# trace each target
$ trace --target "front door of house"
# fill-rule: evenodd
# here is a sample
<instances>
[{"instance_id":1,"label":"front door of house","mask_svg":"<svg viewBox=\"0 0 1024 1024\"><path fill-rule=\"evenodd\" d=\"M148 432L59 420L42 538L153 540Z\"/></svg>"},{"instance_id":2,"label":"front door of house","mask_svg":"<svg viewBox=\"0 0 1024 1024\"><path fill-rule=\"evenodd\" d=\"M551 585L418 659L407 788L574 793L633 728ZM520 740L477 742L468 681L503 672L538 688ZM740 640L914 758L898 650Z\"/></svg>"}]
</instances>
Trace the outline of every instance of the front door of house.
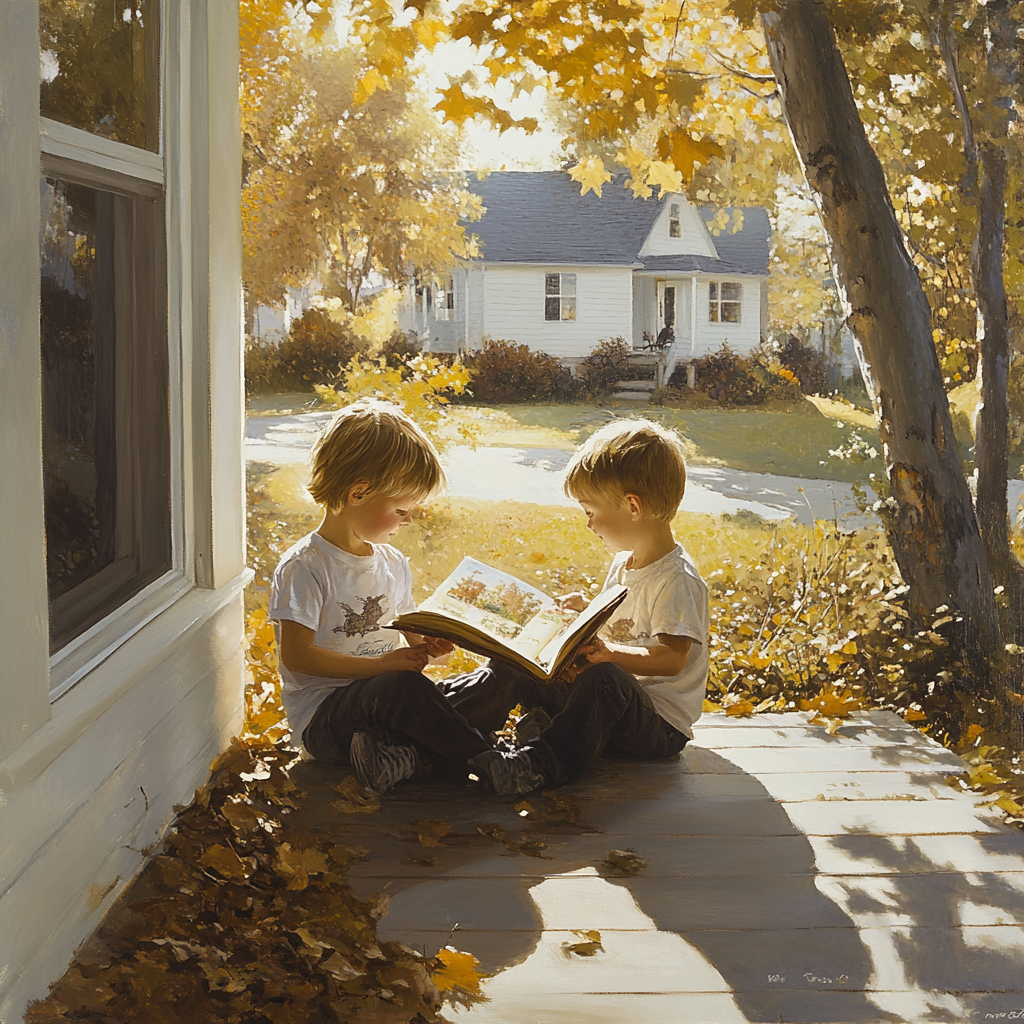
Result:
<instances>
[{"instance_id":1,"label":"front door of house","mask_svg":"<svg viewBox=\"0 0 1024 1024\"><path fill-rule=\"evenodd\" d=\"M677 316L677 285L658 282L658 338L662 338L667 328L674 333Z\"/></svg>"}]
</instances>

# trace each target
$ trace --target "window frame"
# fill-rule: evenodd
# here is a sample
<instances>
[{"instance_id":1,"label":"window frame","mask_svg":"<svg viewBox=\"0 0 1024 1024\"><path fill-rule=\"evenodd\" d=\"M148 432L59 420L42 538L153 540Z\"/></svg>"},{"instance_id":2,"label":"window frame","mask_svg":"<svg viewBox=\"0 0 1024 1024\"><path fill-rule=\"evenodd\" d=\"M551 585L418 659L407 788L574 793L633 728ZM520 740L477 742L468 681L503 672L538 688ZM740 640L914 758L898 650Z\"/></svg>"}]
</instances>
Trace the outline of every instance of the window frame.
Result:
<instances>
[{"instance_id":1,"label":"window frame","mask_svg":"<svg viewBox=\"0 0 1024 1024\"><path fill-rule=\"evenodd\" d=\"M48 118L39 117L40 175L60 177L96 188L163 201L163 246L168 384L170 511L170 568L87 629L50 655L50 703L54 702L196 584L195 571L189 568L187 554L196 547L196 524L184 515L190 505L185 470L185 457L193 432L186 416L187 396L183 368L191 354L189 290L184 287L185 254L191 245L191 221L188 184L191 174L191 141L189 107L192 97L189 70L190 5L160 1L161 27L159 53L159 147L157 152L136 148Z\"/></svg>"},{"instance_id":2,"label":"window frame","mask_svg":"<svg viewBox=\"0 0 1024 1024\"><path fill-rule=\"evenodd\" d=\"M682 237L681 226L680 203L670 203L669 207L668 230L668 238L678 239Z\"/></svg>"},{"instance_id":3,"label":"window frame","mask_svg":"<svg viewBox=\"0 0 1024 1024\"><path fill-rule=\"evenodd\" d=\"M454 322L456 317L454 277L450 274L441 279L441 283L435 285L434 308L434 319L438 322Z\"/></svg>"},{"instance_id":4,"label":"window frame","mask_svg":"<svg viewBox=\"0 0 1024 1024\"><path fill-rule=\"evenodd\" d=\"M737 324L742 323L743 292L743 282L716 280L710 280L708 284L708 323ZM724 319L722 313L725 306L736 306L736 319ZM726 286L737 289L737 297L726 299L722 293Z\"/></svg>"},{"instance_id":5,"label":"window frame","mask_svg":"<svg viewBox=\"0 0 1024 1024\"><path fill-rule=\"evenodd\" d=\"M578 275L574 272L553 271L544 273L544 323L569 322L574 322L578 320ZM552 299L558 301L559 313L558 317L549 316L549 303ZM558 278L558 292L550 292L551 278ZM567 303L571 302L572 316L566 316ZM571 291L567 290L566 285L570 282L566 279L571 279Z\"/></svg>"}]
</instances>

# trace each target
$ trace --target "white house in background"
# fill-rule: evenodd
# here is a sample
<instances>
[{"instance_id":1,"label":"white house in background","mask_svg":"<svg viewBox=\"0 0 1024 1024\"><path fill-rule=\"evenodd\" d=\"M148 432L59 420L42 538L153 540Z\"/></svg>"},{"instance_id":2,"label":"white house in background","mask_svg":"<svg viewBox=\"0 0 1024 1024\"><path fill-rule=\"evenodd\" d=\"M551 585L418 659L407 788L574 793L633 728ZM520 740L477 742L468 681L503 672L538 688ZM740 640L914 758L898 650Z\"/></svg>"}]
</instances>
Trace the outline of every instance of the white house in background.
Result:
<instances>
[{"instance_id":1,"label":"white house in background","mask_svg":"<svg viewBox=\"0 0 1024 1024\"><path fill-rule=\"evenodd\" d=\"M619 178L605 184L602 197L581 191L565 172L494 172L468 186L481 197L487 213L471 227L480 239L482 255L438 283L409 284L400 311L400 327L415 332L425 347L436 352L478 348L483 338L512 340L561 358L571 365L587 355L601 339L623 337L638 351L671 326L675 340L668 354L669 367L717 349L724 343L744 354L760 342L768 323L767 295L770 225L765 209L756 206L724 210L728 226L717 233L711 226L720 208L693 205L682 195L637 200Z\"/></svg>"},{"instance_id":2,"label":"white house in background","mask_svg":"<svg viewBox=\"0 0 1024 1024\"><path fill-rule=\"evenodd\" d=\"M89 18L48 5L45 26L62 25L66 35L41 42L38 0L3 0L0 9L0 511L0 1022L20 1022L27 1000L42 997L162 836L177 804L188 802L215 755L241 725L243 684L244 482L242 450L240 152L237 3L137 0L111 16Z\"/></svg>"}]
</instances>

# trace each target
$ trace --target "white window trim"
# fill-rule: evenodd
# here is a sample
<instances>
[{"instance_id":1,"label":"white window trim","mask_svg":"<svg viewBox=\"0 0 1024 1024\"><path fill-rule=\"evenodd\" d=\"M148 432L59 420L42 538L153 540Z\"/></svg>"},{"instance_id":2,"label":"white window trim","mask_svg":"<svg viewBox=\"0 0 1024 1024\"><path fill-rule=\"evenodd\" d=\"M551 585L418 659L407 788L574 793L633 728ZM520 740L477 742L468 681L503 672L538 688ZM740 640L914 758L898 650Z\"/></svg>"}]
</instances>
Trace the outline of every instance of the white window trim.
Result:
<instances>
[{"instance_id":1,"label":"white window trim","mask_svg":"<svg viewBox=\"0 0 1024 1024\"><path fill-rule=\"evenodd\" d=\"M160 153L154 153L105 138L40 116L40 155L74 163L83 177L99 184L117 185L117 178L127 178L162 188L165 219L170 453L171 569L51 656L49 698L52 704L148 624L195 586L195 573L189 553L195 549L196 523L185 515L186 508L194 508L191 483L186 472L193 430L184 413L190 403L184 366L191 365L191 289L185 286L191 271L191 262L183 257L191 251L190 182L192 153L189 109L192 102L192 83L189 71L190 5L161 0L160 107ZM173 135L176 144L168 149L164 141ZM165 159L168 151L175 154L175 160Z\"/></svg>"},{"instance_id":2,"label":"white window trim","mask_svg":"<svg viewBox=\"0 0 1024 1024\"><path fill-rule=\"evenodd\" d=\"M708 323L718 326L724 325L728 327L740 326L743 322L745 299L743 293L743 282L715 278L708 281ZM726 321L721 319L721 306L723 301L737 304L740 310L739 319L734 321ZM740 289L740 298L736 300L723 300L721 294L721 288L723 284L736 284ZM719 313L719 320L712 320L710 314L710 305L712 301L717 302ZM717 298L713 300L709 297L711 286L717 286Z\"/></svg>"},{"instance_id":3,"label":"white window trim","mask_svg":"<svg viewBox=\"0 0 1024 1024\"><path fill-rule=\"evenodd\" d=\"M544 277L544 300L545 304L542 310L545 324L560 323L576 323L579 318L579 275L574 271L546 271ZM559 291L557 296L559 303L559 317L555 319L548 319L546 313L546 304L548 299L555 298L556 296L547 292L547 277L557 275L559 279ZM564 317L562 301L570 297L574 303L574 316L570 318ZM573 277L573 291L571 295L563 291L563 281L565 277Z\"/></svg>"}]
</instances>

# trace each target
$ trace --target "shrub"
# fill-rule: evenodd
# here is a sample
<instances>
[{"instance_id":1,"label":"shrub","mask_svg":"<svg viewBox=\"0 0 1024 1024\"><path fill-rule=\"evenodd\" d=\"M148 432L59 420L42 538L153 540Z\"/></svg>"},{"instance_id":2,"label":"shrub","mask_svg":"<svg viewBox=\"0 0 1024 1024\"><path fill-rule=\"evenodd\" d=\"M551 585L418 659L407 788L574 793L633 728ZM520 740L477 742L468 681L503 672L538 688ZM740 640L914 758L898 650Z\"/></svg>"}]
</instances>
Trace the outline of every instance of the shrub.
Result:
<instances>
[{"instance_id":1,"label":"shrub","mask_svg":"<svg viewBox=\"0 0 1024 1024\"><path fill-rule=\"evenodd\" d=\"M394 369L402 366L410 359L420 353L421 347L416 340L414 333L406 334L400 330L396 329L382 347L381 352L388 366Z\"/></svg>"},{"instance_id":2,"label":"shrub","mask_svg":"<svg viewBox=\"0 0 1024 1024\"><path fill-rule=\"evenodd\" d=\"M792 400L800 395L799 383L795 375L785 367L770 363L763 352L757 351L747 358L736 353L724 342L720 349L703 357L693 360L696 375L695 390L706 395L717 404L724 407L758 405L770 399ZM674 371L669 380L670 387L680 389L686 385L686 366L681 364Z\"/></svg>"},{"instance_id":3,"label":"shrub","mask_svg":"<svg viewBox=\"0 0 1024 1024\"><path fill-rule=\"evenodd\" d=\"M318 384L327 384L336 380L353 357L365 351L368 345L365 339L355 333L350 326L336 322L320 309L310 308L293 322L288 337L278 348L278 376L282 384L301 390L311 389Z\"/></svg>"},{"instance_id":4,"label":"shrub","mask_svg":"<svg viewBox=\"0 0 1024 1024\"><path fill-rule=\"evenodd\" d=\"M574 397L577 389L570 371L555 357L545 353L533 351L526 345L506 340L487 340L468 363L473 372L472 392L475 399L489 403L506 403L523 402L541 399L565 400Z\"/></svg>"},{"instance_id":5,"label":"shrub","mask_svg":"<svg viewBox=\"0 0 1024 1024\"><path fill-rule=\"evenodd\" d=\"M580 388L588 394L597 397L612 389L617 382L629 376L630 370L629 357L632 350L623 338L617 337L610 340L601 341L595 349L578 364L577 373Z\"/></svg>"},{"instance_id":6,"label":"shrub","mask_svg":"<svg viewBox=\"0 0 1024 1024\"><path fill-rule=\"evenodd\" d=\"M280 366L277 345L247 335L244 353L245 392L249 395L277 389L280 382Z\"/></svg>"},{"instance_id":7,"label":"shrub","mask_svg":"<svg viewBox=\"0 0 1024 1024\"><path fill-rule=\"evenodd\" d=\"M778 353L778 360L781 366L789 370L798 380L801 391L807 395L825 395L828 390L828 367L824 356L816 349L806 346L794 335L790 334Z\"/></svg>"}]
</instances>

